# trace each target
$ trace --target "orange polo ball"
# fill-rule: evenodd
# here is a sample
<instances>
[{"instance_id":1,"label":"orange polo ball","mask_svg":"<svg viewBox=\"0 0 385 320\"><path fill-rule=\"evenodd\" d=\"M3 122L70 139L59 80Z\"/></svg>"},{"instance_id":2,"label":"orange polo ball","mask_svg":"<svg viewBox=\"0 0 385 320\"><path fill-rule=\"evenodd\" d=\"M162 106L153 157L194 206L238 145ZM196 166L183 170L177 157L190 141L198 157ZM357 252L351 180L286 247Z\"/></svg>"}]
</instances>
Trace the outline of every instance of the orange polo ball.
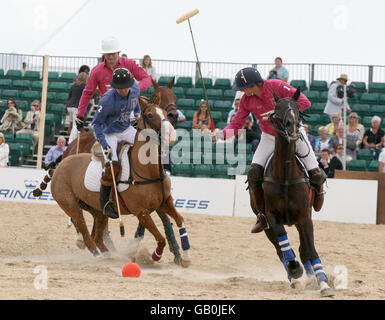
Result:
<instances>
[{"instance_id":1,"label":"orange polo ball","mask_svg":"<svg viewBox=\"0 0 385 320\"><path fill-rule=\"evenodd\" d=\"M125 277L140 277L141 271L139 265L133 262L131 262L126 264L125 264L122 269L122 276Z\"/></svg>"}]
</instances>

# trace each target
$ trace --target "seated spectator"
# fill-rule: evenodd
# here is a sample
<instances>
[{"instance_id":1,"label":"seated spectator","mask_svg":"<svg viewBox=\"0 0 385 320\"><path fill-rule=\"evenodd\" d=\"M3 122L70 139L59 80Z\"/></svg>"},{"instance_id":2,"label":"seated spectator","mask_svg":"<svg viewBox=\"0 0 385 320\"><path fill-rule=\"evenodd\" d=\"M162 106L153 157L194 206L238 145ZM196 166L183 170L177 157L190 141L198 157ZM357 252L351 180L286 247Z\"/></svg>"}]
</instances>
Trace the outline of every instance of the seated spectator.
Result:
<instances>
[{"instance_id":1,"label":"seated spectator","mask_svg":"<svg viewBox=\"0 0 385 320\"><path fill-rule=\"evenodd\" d=\"M348 118L348 124L347 135L356 135L357 137L356 144L359 149L362 142L365 131L364 126L358 122L358 114L355 112L351 112Z\"/></svg>"},{"instance_id":2,"label":"seated spectator","mask_svg":"<svg viewBox=\"0 0 385 320\"><path fill-rule=\"evenodd\" d=\"M356 145L357 136L355 135L347 135L346 142L346 153L347 161L358 158L357 157L357 143ZM334 153L336 148L338 144L344 144L344 128L342 125L338 128L337 135L331 138L330 147L329 149L331 153Z\"/></svg>"},{"instance_id":3,"label":"seated spectator","mask_svg":"<svg viewBox=\"0 0 385 320\"><path fill-rule=\"evenodd\" d=\"M259 128L259 126L255 127L251 117L247 117L245 121L245 123L242 129L245 129L245 137L243 133L238 134L237 139L237 141L244 139L246 139L246 144L251 144L253 153L255 152L259 144L261 136L261 131Z\"/></svg>"},{"instance_id":4,"label":"seated spectator","mask_svg":"<svg viewBox=\"0 0 385 320\"><path fill-rule=\"evenodd\" d=\"M22 112L17 105L14 99L8 99L7 101L7 105L8 107L5 112L1 120L0 131L13 132L13 135L14 134L23 127L22 118Z\"/></svg>"},{"instance_id":5,"label":"seated spectator","mask_svg":"<svg viewBox=\"0 0 385 320\"><path fill-rule=\"evenodd\" d=\"M5 139L4 134L0 132L0 167L6 167L8 166L9 158L9 148L8 144L5 143Z\"/></svg>"},{"instance_id":6,"label":"seated spectator","mask_svg":"<svg viewBox=\"0 0 385 320\"><path fill-rule=\"evenodd\" d=\"M372 117L371 124L371 128L366 131L364 135L363 142L364 148L367 149L372 150L375 154L375 158L377 159L383 147L384 143L384 135L385 135L384 131L380 128L381 118L376 115Z\"/></svg>"},{"instance_id":7,"label":"seated spectator","mask_svg":"<svg viewBox=\"0 0 385 320\"><path fill-rule=\"evenodd\" d=\"M234 101L233 109L229 111L227 119L227 124L231 124L230 123L233 117L236 113L238 111L240 100L240 98L236 98Z\"/></svg>"},{"instance_id":8,"label":"seated spectator","mask_svg":"<svg viewBox=\"0 0 385 320\"><path fill-rule=\"evenodd\" d=\"M31 104L31 110L27 112L26 116L23 122L23 129L22 129L16 133L16 135L24 133L28 133L33 135L33 150L35 150L35 148L38 142L39 138L39 134L38 130L39 130L40 119L41 105L39 100L34 100Z\"/></svg>"},{"instance_id":9,"label":"seated spectator","mask_svg":"<svg viewBox=\"0 0 385 320\"><path fill-rule=\"evenodd\" d=\"M88 65L82 65L79 69L78 74L82 73L83 72L84 72L88 75L90 71L90 69Z\"/></svg>"},{"instance_id":10,"label":"seated spectator","mask_svg":"<svg viewBox=\"0 0 385 320\"><path fill-rule=\"evenodd\" d=\"M122 55L121 53L121 57L123 57L127 59L128 59L128 58L127 54L123 53Z\"/></svg>"},{"instance_id":11,"label":"seated spectator","mask_svg":"<svg viewBox=\"0 0 385 320\"><path fill-rule=\"evenodd\" d=\"M178 117L177 122L181 122L186 121L186 117L185 116L181 110L177 109L178 115Z\"/></svg>"},{"instance_id":12,"label":"seated spectator","mask_svg":"<svg viewBox=\"0 0 385 320\"><path fill-rule=\"evenodd\" d=\"M275 59L275 67L269 72L268 79L278 79L287 82L289 77L289 73L285 67L284 68L282 58L278 57L276 58Z\"/></svg>"},{"instance_id":13,"label":"seated spectator","mask_svg":"<svg viewBox=\"0 0 385 320\"><path fill-rule=\"evenodd\" d=\"M323 149L321 152L321 156L319 160L318 159L319 166L322 170L323 169L326 174L327 175L328 175L330 162L330 153L328 149Z\"/></svg>"},{"instance_id":14,"label":"seated spectator","mask_svg":"<svg viewBox=\"0 0 385 320\"><path fill-rule=\"evenodd\" d=\"M1 120L5 112L5 108L4 110L1 106L0 109L0 118ZM0 103L2 103L2 100L0 100Z\"/></svg>"},{"instance_id":15,"label":"seated spectator","mask_svg":"<svg viewBox=\"0 0 385 320\"><path fill-rule=\"evenodd\" d=\"M303 125L307 134L307 136L313 150L315 151L316 143L316 139L313 135L309 134L310 125L306 124Z\"/></svg>"},{"instance_id":16,"label":"seated spectator","mask_svg":"<svg viewBox=\"0 0 385 320\"><path fill-rule=\"evenodd\" d=\"M316 139L315 152L319 154L322 150L327 149L329 149L331 139L327 134L326 128L322 126L318 129L318 133L319 137L317 138Z\"/></svg>"},{"instance_id":17,"label":"seated spectator","mask_svg":"<svg viewBox=\"0 0 385 320\"><path fill-rule=\"evenodd\" d=\"M57 158L63 154L67 147L66 146L66 141L64 137L65 136L59 136L57 140L57 141L56 145L50 148L45 157L45 159L44 161L46 166L52 162L56 161Z\"/></svg>"},{"instance_id":18,"label":"seated spectator","mask_svg":"<svg viewBox=\"0 0 385 320\"><path fill-rule=\"evenodd\" d=\"M379 172L385 173L385 148L383 148L380 154L378 159L379 163Z\"/></svg>"},{"instance_id":19,"label":"seated spectator","mask_svg":"<svg viewBox=\"0 0 385 320\"><path fill-rule=\"evenodd\" d=\"M157 77L155 67L152 66L152 60L150 56L149 55L145 55L142 60L141 62L141 66L147 73L150 77L151 76L155 81Z\"/></svg>"},{"instance_id":20,"label":"seated spectator","mask_svg":"<svg viewBox=\"0 0 385 320\"><path fill-rule=\"evenodd\" d=\"M208 109L206 101L202 100L202 101L199 108L197 112L194 113L193 120L193 129L200 129L203 133L207 133L210 131L211 121L212 121L211 117L208 112Z\"/></svg>"},{"instance_id":21,"label":"seated spectator","mask_svg":"<svg viewBox=\"0 0 385 320\"><path fill-rule=\"evenodd\" d=\"M336 153L332 159L330 160L329 167L328 178L334 178L335 172L335 170L343 170L344 153L343 155L344 148L342 144L338 144L336 147Z\"/></svg>"},{"instance_id":22,"label":"seated spectator","mask_svg":"<svg viewBox=\"0 0 385 320\"><path fill-rule=\"evenodd\" d=\"M347 84L348 78L346 74L341 74L339 78L335 79L339 82L334 82L334 83L330 85L328 92L328 98L327 103L323 112L331 116L335 113L341 114L343 110L344 106L344 99L346 98L339 98L337 95L337 87L342 84L343 85ZM349 105L347 103L347 112L350 113L351 109Z\"/></svg>"},{"instance_id":23,"label":"seated spectator","mask_svg":"<svg viewBox=\"0 0 385 320\"><path fill-rule=\"evenodd\" d=\"M341 123L341 118L340 113L336 112L331 116L331 123L327 124L325 128L329 137L332 137L336 135L337 134L337 130L339 126Z\"/></svg>"}]
</instances>

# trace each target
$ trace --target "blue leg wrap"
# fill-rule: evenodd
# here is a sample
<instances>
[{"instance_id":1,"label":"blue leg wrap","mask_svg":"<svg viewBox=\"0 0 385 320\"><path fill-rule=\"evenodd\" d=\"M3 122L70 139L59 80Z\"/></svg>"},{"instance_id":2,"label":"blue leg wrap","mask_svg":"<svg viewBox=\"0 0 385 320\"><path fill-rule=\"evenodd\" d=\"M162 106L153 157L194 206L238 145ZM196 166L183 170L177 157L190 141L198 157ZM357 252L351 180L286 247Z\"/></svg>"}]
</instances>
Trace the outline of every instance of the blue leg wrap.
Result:
<instances>
[{"instance_id":1,"label":"blue leg wrap","mask_svg":"<svg viewBox=\"0 0 385 320\"><path fill-rule=\"evenodd\" d=\"M295 256L294 252L291 248L291 246L288 240L287 235L286 233L284 236L278 237L278 241L281 248L281 250L284 256L287 261L293 261L295 260Z\"/></svg>"},{"instance_id":2,"label":"blue leg wrap","mask_svg":"<svg viewBox=\"0 0 385 320\"><path fill-rule=\"evenodd\" d=\"M312 267L316 275L318 284L323 281L328 282L328 278L327 278L325 273L324 273L322 265L320 259L317 259L312 262Z\"/></svg>"},{"instance_id":3,"label":"blue leg wrap","mask_svg":"<svg viewBox=\"0 0 385 320\"><path fill-rule=\"evenodd\" d=\"M185 227L183 227L179 229L180 238L181 238L182 249L185 251L190 249L190 246L187 233Z\"/></svg>"},{"instance_id":4,"label":"blue leg wrap","mask_svg":"<svg viewBox=\"0 0 385 320\"><path fill-rule=\"evenodd\" d=\"M312 265L309 259L308 261L307 261L303 264L306 271L306 274L309 276L314 275L314 273Z\"/></svg>"},{"instance_id":5,"label":"blue leg wrap","mask_svg":"<svg viewBox=\"0 0 385 320\"><path fill-rule=\"evenodd\" d=\"M292 277L289 275L288 270L288 263L289 263L285 258L284 256L281 261L282 262L287 273L288 279L291 283L291 281Z\"/></svg>"}]
</instances>

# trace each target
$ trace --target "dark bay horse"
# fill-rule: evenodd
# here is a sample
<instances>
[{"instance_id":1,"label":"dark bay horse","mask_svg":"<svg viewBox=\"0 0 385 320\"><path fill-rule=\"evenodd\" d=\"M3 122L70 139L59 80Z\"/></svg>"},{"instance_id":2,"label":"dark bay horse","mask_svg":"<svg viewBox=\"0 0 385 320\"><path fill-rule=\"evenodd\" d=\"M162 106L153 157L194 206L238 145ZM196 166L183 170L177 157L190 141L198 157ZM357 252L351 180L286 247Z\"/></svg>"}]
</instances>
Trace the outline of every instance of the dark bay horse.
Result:
<instances>
[{"instance_id":1,"label":"dark bay horse","mask_svg":"<svg viewBox=\"0 0 385 320\"><path fill-rule=\"evenodd\" d=\"M49 168L48 174L44 177L44 181L41 183L39 188L35 189L33 193L35 197L41 196L42 190L46 189L47 185L50 181L56 166L65 158L71 155L74 155L78 153L90 153L92 148L96 141L96 139L93 133L94 132L82 130L78 138L71 142L61 157L58 158L55 163L52 163ZM176 101L176 96L171 90L175 81L175 77L173 77L166 87L159 86L156 80L152 79L152 83L155 90L154 91L150 98L150 102L155 100L159 93L160 99L159 106L167 112L167 117L171 124L175 127L178 117ZM171 251L174 255L174 262L179 265L181 257L180 255L178 243L176 241L172 225L168 216L158 209L157 213L161 219L164 226L167 238ZM141 223L139 223L135 234L135 238L142 238L144 235L145 229ZM84 244L80 238L76 242L78 247L84 248Z\"/></svg>"},{"instance_id":2,"label":"dark bay horse","mask_svg":"<svg viewBox=\"0 0 385 320\"><path fill-rule=\"evenodd\" d=\"M334 291L329 287L327 278L314 245L313 225L311 216L314 194L310 188L305 172L296 156L295 141L301 138L301 134L298 130L301 125L302 114L297 100L301 94L298 88L292 98L281 98L274 92L276 104L274 112L270 115L270 119L276 131L274 152L272 160L266 169L264 180L264 188L265 210L270 227L265 230L266 235L275 247L277 253L287 272L291 286L296 287L293 280L301 277L303 273L303 268L295 258L295 254L290 245L284 225L295 225L299 233L300 239L300 245L299 250L300 258L309 279L316 277L322 297L334 296ZM300 157L304 155L296 155Z\"/></svg>"},{"instance_id":3,"label":"dark bay horse","mask_svg":"<svg viewBox=\"0 0 385 320\"><path fill-rule=\"evenodd\" d=\"M152 233L156 240L157 246L152 256L153 261L160 260L167 241L158 230L150 215L154 211L160 210L174 219L179 229L182 248L181 266L188 266L190 262L188 255L189 243L183 217L176 211L171 194L171 179L165 175L160 161L160 147L153 140L151 136L145 136L145 129L153 129L158 137L158 141L164 141L168 144L174 143L176 136L175 130L168 120L166 112L157 105L159 98L153 103L149 104L139 97L142 115L138 122L138 131L135 138L135 142L129 151L131 177L136 183L130 185L128 189L119 194L125 203L115 201L115 206L119 206L121 214L134 214L143 226ZM87 190L82 182L91 159L91 154L83 154L74 155L64 158L54 172L51 183L51 193L58 204L72 220L83 237L86 247L96 256L100 255L98 249L103 253L108 253L108 249L103 243L103 232L109 218L102 214L99 199L99 193ZM89 211L94 217L94 226L91 237L85 222L82 209ZM150 154L155 155L155 160L146 164L143 160L143 154L147 155L149 144L151 148Z\"/></svg>"}]
</instances>

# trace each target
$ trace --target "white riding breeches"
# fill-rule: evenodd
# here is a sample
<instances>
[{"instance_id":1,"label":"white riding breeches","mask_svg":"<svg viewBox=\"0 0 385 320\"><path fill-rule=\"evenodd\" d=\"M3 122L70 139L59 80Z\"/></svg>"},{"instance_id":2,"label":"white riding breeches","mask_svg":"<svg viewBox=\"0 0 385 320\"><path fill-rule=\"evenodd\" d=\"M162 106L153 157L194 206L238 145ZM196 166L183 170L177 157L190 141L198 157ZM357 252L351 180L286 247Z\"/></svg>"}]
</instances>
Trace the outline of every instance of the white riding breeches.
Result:
<instances>
[{"instance_id":1,"label":"white riding breeches","mask_svg":"<svg viewBox=\"0 0 385 320\"><path fill-rule=\"evenodd\" d=\"M125 131L121 132L113 133L109 134L105 134L105 138L109 146L111 147L112 151L112 161L118 161L118 157L117 152L118 143L122 141L126 141L133 145L134 143L137 130L134 127L130 126Z\"/></svg>"},{"instance_id":2,"label":"white riding breeches","mask_svg":"<svg viewBox=\"0 0 385 320\"><path fill-rule=\"evenodd\" d=\"M68 142L68 144L69 144L78 137L78 132L75 119L76 119L76 115L78 110L77 108L68 108L67 110L69 115L69 119L71 123L72 121L72 127Z\"/></svg>"},{"instance_id":3,"label":"white riding breeches","mask_svg":"<svg viewBox=\"0 0 385 320\"><path fill-rule=\"evenodd\" d=\"M304 158L301 158L301 160L305 166L308 171L318 167L318 163L314 152L308 139L304 127L301 126L299 130L302 134L302 140L301 138L296 141L295 149L297 154L302 155L308 155ZM264 167L270 155L274 152L275 144L275 136L270 135L263 132L261 136L260 142L253 156L252 163L256 163Z\"/></svg>"}]
</instances>

